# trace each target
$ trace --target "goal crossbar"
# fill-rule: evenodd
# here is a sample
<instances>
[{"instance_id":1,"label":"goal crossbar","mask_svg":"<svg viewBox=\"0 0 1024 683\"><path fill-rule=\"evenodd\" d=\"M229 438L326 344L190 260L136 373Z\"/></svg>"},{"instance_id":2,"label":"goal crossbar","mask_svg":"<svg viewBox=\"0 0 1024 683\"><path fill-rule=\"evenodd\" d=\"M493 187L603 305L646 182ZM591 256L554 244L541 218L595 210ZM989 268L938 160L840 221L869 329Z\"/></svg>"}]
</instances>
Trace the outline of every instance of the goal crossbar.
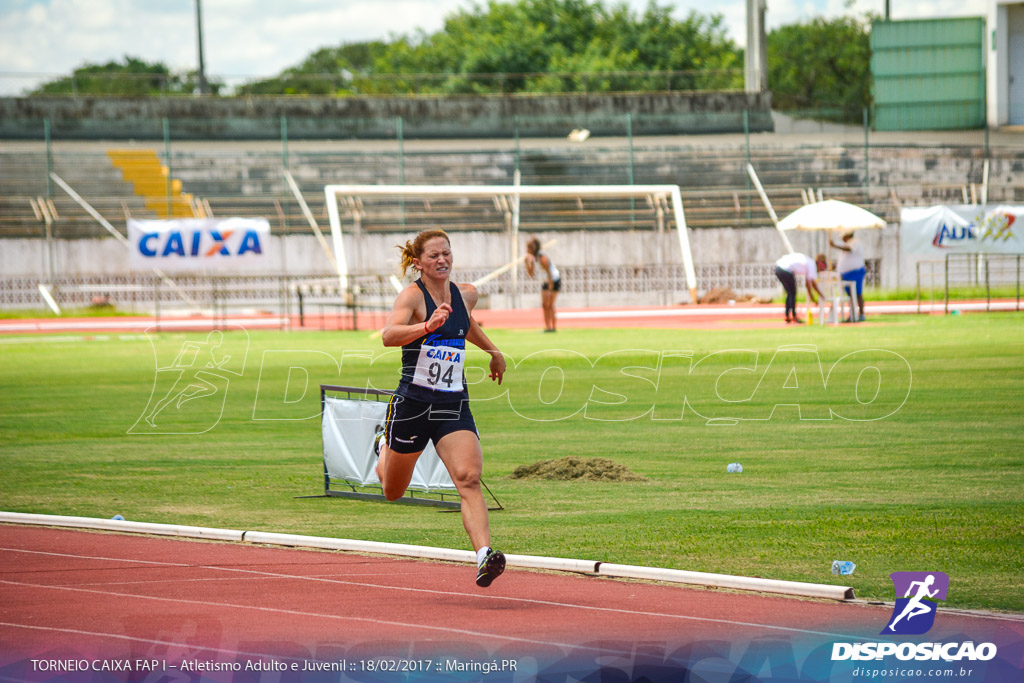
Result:
<instances>
[{"instance_id":1,"label":"goal crossbar","mask_svg":"<svg viewBox=\"0 0 1024 683\"><path fill-rule=\"evenodd\" d=\"M659 197L669 201L675 222L688 287L692 302L696 302L696 279L679 185L571 185L549 186L512 185L358 185L332 184L325 186L324 192L335 250L339 257L337 261L339 278L343 288L347 287L348 271L342 251L342 229L338 198L361 196L428 197L446 196L457 197L490 197L511 199L530 198L578 198L613 197L632 198ZM510 207L515 214L519 213L519 201L510 201Z\"/></svg>"}]
</instances>

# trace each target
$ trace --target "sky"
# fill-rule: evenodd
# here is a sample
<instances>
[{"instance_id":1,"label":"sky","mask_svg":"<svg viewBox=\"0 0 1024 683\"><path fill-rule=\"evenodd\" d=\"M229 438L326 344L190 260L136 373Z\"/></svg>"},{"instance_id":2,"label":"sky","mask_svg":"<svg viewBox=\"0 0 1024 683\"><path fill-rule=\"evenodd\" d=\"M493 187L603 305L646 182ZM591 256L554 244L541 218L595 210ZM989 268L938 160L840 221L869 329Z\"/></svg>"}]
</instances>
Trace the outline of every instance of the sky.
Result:
<instances>
[{"instance_id":1,"label":"sky","mask_svg":"<svg viewBox=\"0 0 1024 683\"><path fill-rule=\"evenodd\" d=\"M0 0L0 97L22 94L40 83L64 75L85 64L121 61L127 54L151 62L162 62L176 72L197 68L195 0ZM322 47L440 30L445 16L459 9L474 7L472 0L202 0L204 59L207 74L231 84L276 74ZM847 14L884 13L885 0L767 0L766 22L768 29L821 16L832 17ZM985 15L988 0L890 0L891 19ZM658 5L673 7L675 16L683 18L691 11L722 14L731 38L739 45L745 45L746 0L656 0ZM646 6L648 0L625 0L639 12ZM621 0L606 0L607 5Z\"/></svg>"}]
</instances>

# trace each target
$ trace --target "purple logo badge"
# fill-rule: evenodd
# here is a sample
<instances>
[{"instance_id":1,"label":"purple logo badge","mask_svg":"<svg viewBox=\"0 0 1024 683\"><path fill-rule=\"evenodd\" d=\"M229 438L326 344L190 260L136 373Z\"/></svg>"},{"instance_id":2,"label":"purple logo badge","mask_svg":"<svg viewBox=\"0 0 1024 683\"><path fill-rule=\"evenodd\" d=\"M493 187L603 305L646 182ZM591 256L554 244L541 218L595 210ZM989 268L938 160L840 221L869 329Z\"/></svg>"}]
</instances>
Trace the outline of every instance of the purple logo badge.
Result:
<instances>
[{"instance_id":1,"label":"purple logo badge","mask_svg":"<svg viewBox=\"0 0 1024 683\"><path fill-rule=\"evenodd\" d=\"M892 615L888 624L881 634L919 635L925 633L931 629L934 623L937 605L936 600L945 600L949 585L949 576L942 572L895 572L889 575L894 584L896 599Z\"/></svg>"}]
</instances>

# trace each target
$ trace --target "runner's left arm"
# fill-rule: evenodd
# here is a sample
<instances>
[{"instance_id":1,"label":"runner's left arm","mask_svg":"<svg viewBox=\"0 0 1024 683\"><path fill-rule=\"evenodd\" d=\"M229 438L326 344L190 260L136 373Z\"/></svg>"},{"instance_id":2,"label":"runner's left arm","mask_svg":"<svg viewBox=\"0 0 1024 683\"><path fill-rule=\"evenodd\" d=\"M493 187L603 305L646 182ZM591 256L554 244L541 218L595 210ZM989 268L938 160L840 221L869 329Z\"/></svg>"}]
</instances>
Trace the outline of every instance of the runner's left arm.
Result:
<instances>
[{"instance_id":1,"label":"runner's left arm","mask_svg":"<svg viewBox=\"0 0 1024 683\"><path fill-rule=\"evenodd\" d=\"M478 300L478 293L476 287L470 284L458 284L459 289L470 316L470 327L465 339L491 355L489 367L490 371L489 377L500 385L506 369L506 362L503 354L487 336L473 317L472 312Z\"/></svg>"}]
</instances>

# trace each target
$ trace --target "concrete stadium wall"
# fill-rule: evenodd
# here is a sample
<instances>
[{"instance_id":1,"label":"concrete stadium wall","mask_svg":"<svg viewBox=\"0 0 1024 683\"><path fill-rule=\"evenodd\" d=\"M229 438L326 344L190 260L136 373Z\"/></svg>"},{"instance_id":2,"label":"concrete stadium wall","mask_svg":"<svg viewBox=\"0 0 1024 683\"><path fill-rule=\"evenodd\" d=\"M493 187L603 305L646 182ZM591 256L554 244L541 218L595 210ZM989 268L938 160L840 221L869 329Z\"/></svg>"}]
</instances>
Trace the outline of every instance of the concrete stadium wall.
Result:
<instances>
[{"instance_id":1,"label":"concrete stadium wall","mask_svg":"<svg viewBox=\"0 0 1024 683\"><path fill-rule=\"evenodd\" d=\"M547 252L559 267L631 266L662 263L681 264L677 233L600 231L537 232L542 242L558 240ZM775 228L737 229L723 228L690 230L690 243L696 266L707 264L771 264L784 252L782 242ZM129 250L111 238L55 241L55 275L64 277L129 274ZM295 278L331 273L331 265L314 236L293 235L285 237L272 236L265 248L271 263L257 269L232 271L236 273L287 274ZM479 232L453 233L456 279L460 268L493 270L509 261L510 246L507 234ZM389 275L396 271L398 262L396 245L406 237L395 234L368 234L358 239L346 235L345 244L351 272ZM914 285L914 258L904 255L894 258L899 253L896 227L878 231L863 231L859 236L867 258L881 258L881 287L896 288L898 276L905 288ZM46 241L38 239L7 239L0 253L0 276L7 278L36 277L47 271ZM564 292L559 301L566 306L659 304L648 295L625 292L597 300L594 295ZM789 233L795 249L812 255L825 250L824 237L818 233ZM740 294L775 295L778 289L773 282L766 288L744 288L737 283L730 285ZM488 303L495 308L511 307L511 297L494 291ZM688 300L684 289L675 294L675 302ZM526 300L522 304L534 307L537 302ZM701 294L708 285L699 283Z\"/></svg>"},{"instance_id":2,"label":"concrete stadium wall","mask_svg":"<svg viewBox=\"0 0 1024 683\"><path fill-rule=\"evenodd\" d=\"M748 110L751 132L771 131L770 93L748 94L740 92L656 93L517 95L464 95L384 97L50 97L0 97L0 139L42 139L44 118L49 120L52 139L162 139L162 119L168 118L172 140L281 139L281 117L287 117L289 139L396 138L398 118L402 120L402 136L413 138L466 138L510 136L518 126L521 135L564 137L574 127L587 127L594 135L626 135L625 114L631 114L634 135L744 132L743 111Z\"/></svg>"}]
</instances>

